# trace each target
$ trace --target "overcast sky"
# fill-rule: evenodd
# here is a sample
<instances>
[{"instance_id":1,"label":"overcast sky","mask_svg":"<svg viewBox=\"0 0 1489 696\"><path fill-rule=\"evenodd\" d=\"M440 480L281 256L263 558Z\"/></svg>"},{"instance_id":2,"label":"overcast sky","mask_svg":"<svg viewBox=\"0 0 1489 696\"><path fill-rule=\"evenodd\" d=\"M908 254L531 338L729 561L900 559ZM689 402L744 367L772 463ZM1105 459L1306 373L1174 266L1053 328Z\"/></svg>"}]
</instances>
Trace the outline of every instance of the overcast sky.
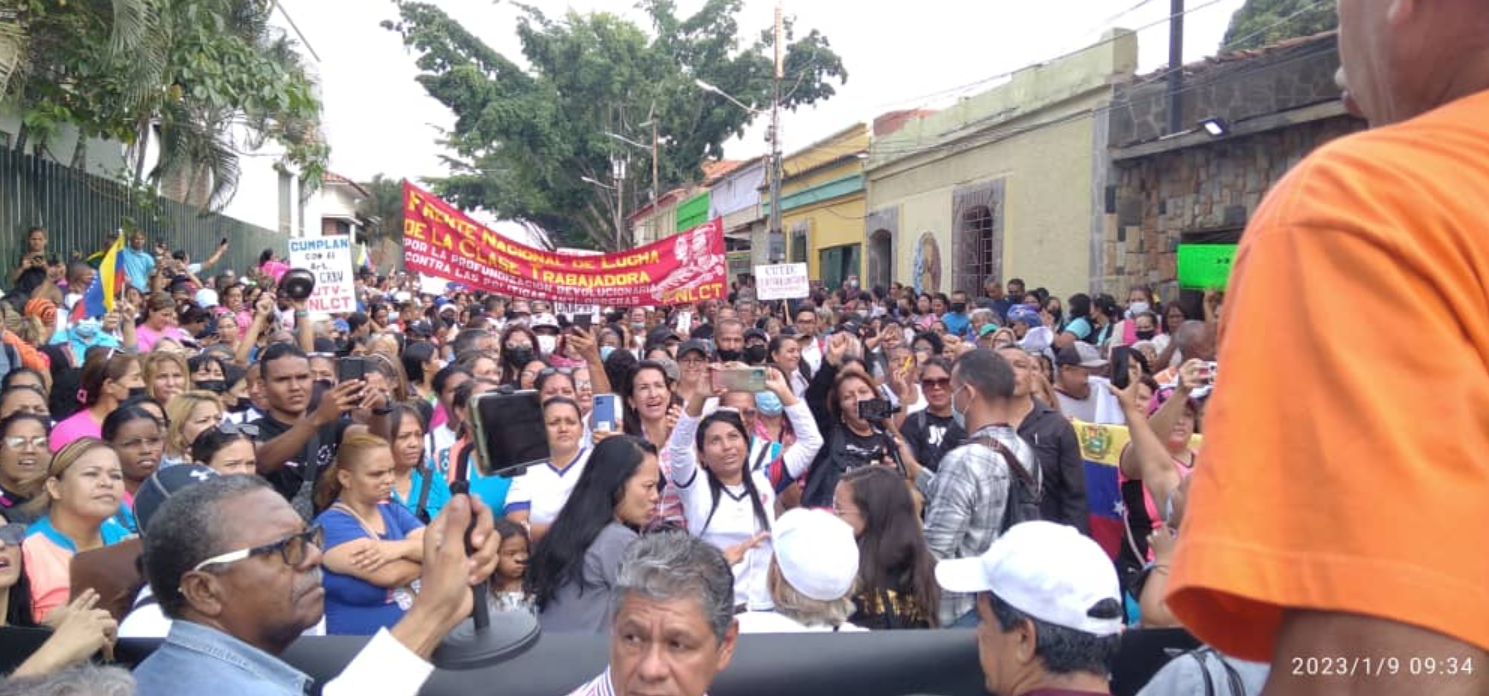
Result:
<instances>
[{"instance_id":1,"label":"overcast sky","mask_svg":"<svg viewBox=\"0 0 1489 696\"><path fill-rule=\"evenodd\" d=\"M797 16L798 28L820 28L843 61L850 77L831 101L783 116L784 147L789 152L888 110L938 106L997 84L987 79L1095 43L1110 26L1139 30L1140 73L1160 69L1167 63L1167 2L1130 0L921 0L893 3L886 0L785 0L786 13ZM377 173L414 179L446 174L438 156L438 129L452 126L454 117L415 82L414 56L405 50L396 34L379 26L382 20L396 18L396 8L389 0L279 0L319 58L320 81L325 105L325 129L332 147L331 171L361 181ZM507 57L521 60L513 5L485 0L430 0ZM1185 49L1186 63L1216 53L1230 16L1244 0L1188 0ZM645 22L630 0L526 0L555 18L570 8L580 12L607 11ZM745 0L740 35L752 38L772 21L774 0ZM763 124L756 125L741 139L726 144L727 157L741 159L764 153ZM677 0L680 14L695 12L703 0Z\"/></svg>"}]
</instances>

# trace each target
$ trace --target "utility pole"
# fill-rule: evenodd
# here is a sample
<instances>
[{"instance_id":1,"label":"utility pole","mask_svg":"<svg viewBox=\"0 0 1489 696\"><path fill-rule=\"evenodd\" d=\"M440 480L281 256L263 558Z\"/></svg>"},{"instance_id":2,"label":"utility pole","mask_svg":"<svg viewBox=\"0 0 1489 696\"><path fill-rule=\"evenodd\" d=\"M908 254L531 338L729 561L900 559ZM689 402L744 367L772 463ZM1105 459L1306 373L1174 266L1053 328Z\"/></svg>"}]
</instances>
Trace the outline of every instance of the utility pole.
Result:
<instances>
[{"instance_id":1,"label":"utility pole","mask_svg":"<svg viewBox=\"0 0 1489 696\"><path fill-rule=\"evenodd\" d=\"M624 250L623 244L624 214L624 181L626 173L625 159L619 157L612 157L612 177L615 183L616 206L614 210L616 233L615 243L617 252Z\"/></svg>"},{"instance_id":2,"label":"utility pole","mask_svg":"<svg viewBox=\"0 0 1489 696\"><path fill-rule=\"evenodd\" d=\"M657 119L654 114L651 125L652 129L652 156L651 161L652 177L651 200L654 204L660 195L659 188L659 168L658 161L659 143Z\"/></svg>"},{"instance_id":3,"label":"utility pole","mask_svg":"<svg viewBox=\"0 0 1489 696\"><path fill-rule=\"evenodd\" d=\"M785 239L781 226L780 193L782 174L779 113L780 99L780 87L783 76L783 16L782 0L777 0L775 4L774 27L774 72L771 121L769 136L771 145L770 194L770 206L767 243L777 235L781 235L783 250L789 250L789 245Z\"/></svg>"},{"instance_id":4,"label":"utility pole","mask_svg":"<svg viewBox=\"0 0 1489 696\"><path fill-rule=\"evenodd\" d=\"M1168 102L1168 134L1179 134L1184 128L1181 105L1182 90L1184 81L1183 66L1183 45L1185 0L1171 0L1169 47L1169 70L1167 82Z\"/></svg>"}]
</instances>

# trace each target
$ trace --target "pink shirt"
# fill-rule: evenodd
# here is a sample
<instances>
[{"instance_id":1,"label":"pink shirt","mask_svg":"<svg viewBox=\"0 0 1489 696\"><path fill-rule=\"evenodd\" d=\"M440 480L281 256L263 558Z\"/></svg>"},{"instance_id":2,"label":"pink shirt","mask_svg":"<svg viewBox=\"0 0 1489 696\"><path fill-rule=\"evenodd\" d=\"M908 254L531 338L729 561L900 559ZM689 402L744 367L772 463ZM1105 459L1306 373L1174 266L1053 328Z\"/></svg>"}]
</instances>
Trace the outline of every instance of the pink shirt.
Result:
<instances>
[{"instance_id":1,"label":"pink shirt","mask_svg":"<svg viewBox=\"0 0 1489 696\"><path fill-rule=\"evenodd\" d=\"M49 440L49 447L54 454L67 445L80 438L87 437L101 438L101 422L95 421L86 407L56 425L51 432Z\"/></svg>"},{"instance_id":2,"label":"pink shirt","mask_svg":"<svg viewBox=\"0 0 1489 696\"><path fill-rule=\"evenodd\" d=\"M169 338L180 343L187 338L186 333L176 326L168 326L163 330L158 332L144 323L135 328L137 353L149 353L162 338Z\"/></svg>"}]
</instances>

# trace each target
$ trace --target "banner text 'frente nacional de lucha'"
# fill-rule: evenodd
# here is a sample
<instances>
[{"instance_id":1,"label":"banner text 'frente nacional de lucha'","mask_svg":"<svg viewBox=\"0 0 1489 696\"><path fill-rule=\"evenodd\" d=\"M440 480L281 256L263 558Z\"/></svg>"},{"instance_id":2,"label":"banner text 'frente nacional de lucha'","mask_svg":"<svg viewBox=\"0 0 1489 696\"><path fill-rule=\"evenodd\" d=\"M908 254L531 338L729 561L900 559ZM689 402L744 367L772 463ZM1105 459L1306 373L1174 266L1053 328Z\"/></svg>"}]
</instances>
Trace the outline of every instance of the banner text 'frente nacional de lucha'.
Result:
<instances>
[{"instance_id":1,"label":"banner text 'frente nacional de lucha'","mask_svg":"<svg viewBox=\"0 0 1489 696\"><path fill-rule=\"evenodd\" d=\"M481 290L518 297L564 302L615 306L676 305L726 297L727 264L720 220L716 219L656 243L623 252L598 255L561 254L519 244L481 225L439 198L404 181L404 264L407 270L436 276Z\"/></svg>"}]
</instances>

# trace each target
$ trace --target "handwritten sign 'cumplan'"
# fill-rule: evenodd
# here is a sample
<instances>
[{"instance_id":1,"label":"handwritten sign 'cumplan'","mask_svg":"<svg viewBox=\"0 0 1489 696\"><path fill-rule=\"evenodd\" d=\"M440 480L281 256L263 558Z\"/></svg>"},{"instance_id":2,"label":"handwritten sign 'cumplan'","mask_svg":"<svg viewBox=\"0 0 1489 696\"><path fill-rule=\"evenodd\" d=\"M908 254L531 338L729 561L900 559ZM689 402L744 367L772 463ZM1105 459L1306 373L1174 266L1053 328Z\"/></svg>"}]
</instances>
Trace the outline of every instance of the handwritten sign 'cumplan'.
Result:
<instances>
[{"instance_id":1,"label":"handwritten sign 'cumplan'","mask_svg":"<svg viewBox=\"0 0 1489 696\"><path fill-rule=\"evenodd\" d=\"M303 268L312 272L316 280L315 288L307 303L307 310L318 315L352 312L356 310L355 288L351 244L350 238L346 236L330 236L317 238L289 239L290 265L295 268Z\"/></svg>"}]
</instances>

